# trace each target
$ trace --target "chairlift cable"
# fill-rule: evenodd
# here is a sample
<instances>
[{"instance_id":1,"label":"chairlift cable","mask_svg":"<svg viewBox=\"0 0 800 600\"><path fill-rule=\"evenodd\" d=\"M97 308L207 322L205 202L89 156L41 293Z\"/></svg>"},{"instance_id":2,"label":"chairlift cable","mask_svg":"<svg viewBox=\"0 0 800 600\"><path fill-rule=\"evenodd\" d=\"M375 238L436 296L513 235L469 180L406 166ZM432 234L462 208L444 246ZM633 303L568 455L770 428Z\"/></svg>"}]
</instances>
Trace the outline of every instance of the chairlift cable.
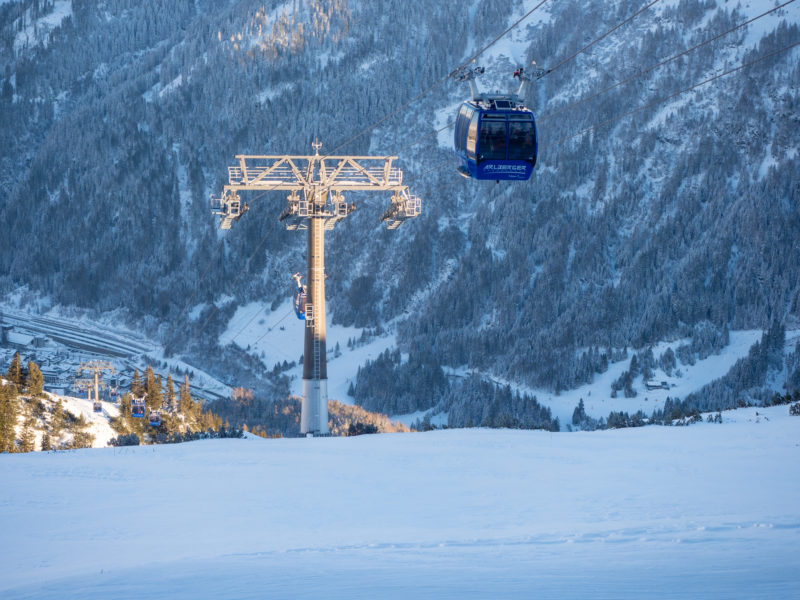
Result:
<instances>
[{"instance_id":1,"label":"chairlift cable","mask_svg":"<svg viewBox=\"0 0 800 600\"><path fill-rule=\"evenodd\" d=\"M288 312L270 327L267 330L261 337L259 337L253 345L255 346L267 335L276 327L290 315L295 311L291 308L289 312Z\"/></svg>"},{"instance_id":2,"label":"chairlift cable","mask_svg":"<svg viewBox=\"0 0 800 600\"><path fill-rule=\"evenodd\" d=\"M235 286L241 276L247 269L251 261L261 248L265 242L269 234L267 233L261 240L242 268L234 279L231 285L228 289L229 294ZM212 303L213 307L211 314L206 319L201 327L189 340L186 344L187 349L195 339L201 335L217 312L218 312L219 308L216 303Z\"/></svg>"},{"instance_id":3,"label":"chairlift cable","mask_svg":"<svg viewBox=\"0 0 800 600\"><path fill-rule=\"evenodd\" d=\"M205 269L196 283L194 290L182 309L171 328L168 332L164 339L168 340L170 336L174 333L179 324L181 319L190 305L200 287L200 285L212 267L216 258L223 246L225 238L223 237L218 242L208 261L208 265ZM274 190L276 185L271 188L265 190L250 201L258 200L269 192ZM260 242L259 247L263 244L266 237ZM194 337L191 337L190 342L194 340ZM188 347L188 342L185 347Z\"/></svg>"}]
</instances>

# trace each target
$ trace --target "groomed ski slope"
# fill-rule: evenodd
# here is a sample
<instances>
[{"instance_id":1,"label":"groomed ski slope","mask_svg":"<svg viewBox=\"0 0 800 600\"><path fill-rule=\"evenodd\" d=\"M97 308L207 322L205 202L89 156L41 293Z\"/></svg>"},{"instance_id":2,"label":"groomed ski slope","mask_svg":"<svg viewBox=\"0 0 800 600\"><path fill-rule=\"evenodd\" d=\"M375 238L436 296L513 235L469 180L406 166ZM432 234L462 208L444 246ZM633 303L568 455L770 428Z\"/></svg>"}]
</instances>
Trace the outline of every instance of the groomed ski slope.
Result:
<instances>
[{"instance_id":1,"label":"groomed ski slope","mask_svg":"<svg viewBox=\"0 0 800 600\"><path fill-rule=\"evenodd\" d=\"M797 598L800 570L800 419L783 406L724 413L726 423L574 433L481 429L364 436L356 438L210 440L177 445L0 455L0 598L26 598L584 598Z\"/></svg>"}]
</instances>

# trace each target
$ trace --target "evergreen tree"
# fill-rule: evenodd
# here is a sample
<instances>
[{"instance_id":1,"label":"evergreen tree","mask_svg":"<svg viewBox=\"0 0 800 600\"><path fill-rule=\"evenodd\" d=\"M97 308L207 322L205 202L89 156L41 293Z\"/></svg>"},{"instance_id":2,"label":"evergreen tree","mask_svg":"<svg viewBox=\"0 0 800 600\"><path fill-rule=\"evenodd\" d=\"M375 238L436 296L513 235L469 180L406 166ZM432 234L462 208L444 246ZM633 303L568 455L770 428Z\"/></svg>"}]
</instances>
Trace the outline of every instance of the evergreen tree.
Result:
<instances>
[{"instance_id":1,"label":"evergreen tree","mask_svg":"<svg viewBox=\"0 0 800 600\"><path fill-rule=\"evenodd\" d=\"M6 374L6 379L12 383L21 386L23 382L22 370L20 353L16 352L13 358L10 366Z\"/></svg>"},{"instance_id":2,"label":"evergreen tree","mask_svg":"<svg viewBox=\"0 0 800 600\"><path fill-rule=\"evenodd\" d=\"M179 395L179 412L189 417L193 412L193 408L194 404L190 394L188 375L185 375L183 384L181 385Z\"/></svg>"},{"instance_id":3,"label":"evergreen tree","mask_svg":"<svg viewBox=\"0 0 800 600\"><path fill-rule=\"evenodd\" d=\"M140 373L139 375L138 369L135 369L134 374L131 381L130 388L130 394L135 398L141 398L144 394L144 388L141 382Z\"/></svg>"},{"instance_id":4,"label":"evergreen tree","mask_svg":"<svg viewBox=\"0 0 800 600\"><path fill-rule=\"evenodd\" d=\"M43 395L43 390L44 378L37 364L32 361L28 362L28 372L26 380L26 385L28 389L28 394L35 397Z\"/></svg>"},{"instance_id":5,"label":"evergreen tree","mask_svg":"<svg viewBox=\"0 0 800 600\"><path fill-rule=\"evenodd\" d=\"M51 438L49 433L45 431L43 435L41 444L42 444L41 451L48 451L52 450L52 443Z\"/></svg>"},{"instance_id":6,"label":"evergreen tree","mask_svg":"<svg viewBox=\"0 0 800 600\"><path fill-rule=\"evenodd\" d=\"M161 387L151 366L147 366L145 374L145 389L146 407L148 410L160 410L163 399Z\"/></svg>"},{"instance_id":7,"label":"evergreen tree","mask_svg":"<svg viewBox=\"0 0 800 600\"><path fill-rule=\"evenodd\" d=\"M178 408L177 404L177 400L174 388L174 383L170 373L167 377L166 388L166 404L168 409L172 414L176 413Z\"/></svg>"},{"instance_id":8,"label":"evergreen tree","mask_svg":"<svg viewBox=\"0 0 800 600\"><path fill-rule=\"evenodd\" d=\"M59 398L53 408L51 419L51 426L52 434L57 437L61 432L64 425L64 412L62 400Z\"/></svg>"},{"instance_id":9,"label":"evergreen tree","mask_svg":"<svg viewBox=\"0 0 800 600\"><path fill-rule=\"evenodd\" d=\"M573 411L572 422L573 425L578 425L586 420L586 415L584 402L582 398L580 398L579 403Z\"/></svg>"},{"instance_id":10,"label":"evergreen tree","mask_svg":"<svg viewBox=\"0 0 800 600\"><path fill-rule=\"evenodd\" d=\"M32 418L29 418L25 420L20 441L20 445L19 447L21 452L31 452L35 450L35 433L33 428L34 422Z\"/></svg>"},{"instance_id":11,"label":"evergreen tree","mask_svg":"<svg viewBox=\"0 0 800 600\"><path fill-rule=\"evenodd\" d=\"M120 415L124 418L131 418L131 406L132 396L129 392L129 394L123 394L120 400Z\"/></svg>"},{"instance_id":12,"label":"evergreen tree","mask_svg":"<svg viewBox=\"0 0 800 600\"><path fill-rule=\"evenodd\" d=\"M0 452L13 452L15 448L15 444L16 434L15 429L17 421L18 410L16 394L13 385L0 386Z\"/></svg>"}]
</instances>

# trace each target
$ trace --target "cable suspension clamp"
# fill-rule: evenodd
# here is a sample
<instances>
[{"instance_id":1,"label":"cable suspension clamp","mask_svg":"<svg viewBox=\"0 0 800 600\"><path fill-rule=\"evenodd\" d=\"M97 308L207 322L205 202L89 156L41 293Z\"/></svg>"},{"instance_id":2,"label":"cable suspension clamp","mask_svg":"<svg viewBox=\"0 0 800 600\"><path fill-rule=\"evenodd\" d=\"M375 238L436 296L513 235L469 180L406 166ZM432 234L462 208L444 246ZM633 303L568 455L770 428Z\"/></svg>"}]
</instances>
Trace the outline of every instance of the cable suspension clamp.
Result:
<instances>
[{"instance_id":1,"label":"cable suspension clamp","mask_svg":"<svg viewBox=\"0 0 800 600\"><path fill-rule=\"evenodd\" d=\"M476 101L482 99L477 87L476 78L484 74L485 68L480 66L476 66L471 68L465 67L460 67L451 73L451 75L457 82L467 82L469 83L472 99Z\"/></svg>"}]
</instances>

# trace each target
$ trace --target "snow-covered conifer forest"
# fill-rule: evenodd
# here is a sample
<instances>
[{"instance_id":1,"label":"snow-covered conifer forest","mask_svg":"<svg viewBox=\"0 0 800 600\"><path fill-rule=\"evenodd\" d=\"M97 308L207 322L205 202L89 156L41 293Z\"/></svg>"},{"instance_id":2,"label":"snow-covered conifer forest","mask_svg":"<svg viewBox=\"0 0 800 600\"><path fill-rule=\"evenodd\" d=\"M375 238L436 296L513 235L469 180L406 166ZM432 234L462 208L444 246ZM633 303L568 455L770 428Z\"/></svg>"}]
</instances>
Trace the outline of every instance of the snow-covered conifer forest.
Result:
<instances>
[{"instance_id":1,"label":"snow-covered conifer forest","mask_svg":"<svg viewBox=\"0 0 800 600\"><path fill-rule=\"evenodd\" d=\"M353 195L359 210L329 235L327 295L333 324L390 330L406 360L429 369L466 367L505 380L554 391L575 388L602 372L612 352L696 336L697 330L767 329L776 323L795 329L800 302L798 186L798 48L798 8L793 2L764 16L777 2L659 1L531 86L527 101L538 117L540 158L531 182L499 185L462 180L454 173L450 123L468 87L449 78L406 108L394 113L500 34L535 5L528 1L414 2L335 0L267 2L25 0L0 3L0 181L5 189L0 214L7 231L0 241L0 283L7 294L23 286L54 304L106 312L120 309L158 343L231 381L275 393L256 352L218 340L237 307L255 301L272 310L290 294L289 275L304 267L304 238L276 221L286 201L281 193L252 200L252 210L221 238L207 200L222 189L235 154L309 154L315 137L329 150L352 154L397 154L411 190L423 199L423 216L394 233L378 227L386 199ZM534 60L545 68L556 66L644 7L639 1L578 2L549 0L481 56L484 89L512 90L511 71ZM445 399L452 382L402 401L405 412L426 409ZM695 85L748 63L755 63L688 91ZM405 392L399 388L383 408L388 411ZM394 112L377 127L355 135Z\"/></svg>"}]
</instances>

